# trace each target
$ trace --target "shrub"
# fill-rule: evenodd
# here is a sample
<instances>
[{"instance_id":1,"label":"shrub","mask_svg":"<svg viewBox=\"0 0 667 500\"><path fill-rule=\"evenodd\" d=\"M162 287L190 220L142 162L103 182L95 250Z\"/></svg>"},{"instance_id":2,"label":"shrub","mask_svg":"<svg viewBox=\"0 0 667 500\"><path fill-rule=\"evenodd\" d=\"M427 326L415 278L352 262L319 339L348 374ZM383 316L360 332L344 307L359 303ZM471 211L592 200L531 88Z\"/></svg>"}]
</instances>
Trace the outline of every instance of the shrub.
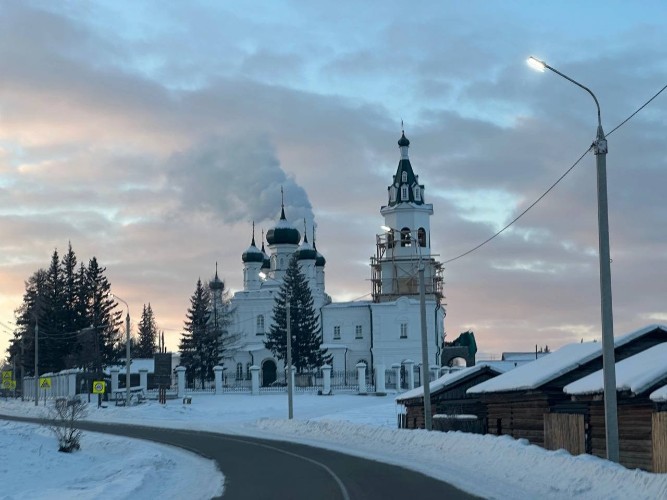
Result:
<instances>
[{"instance_id":1,"label":"shrub","mask_svg":"<svg viewBox=\"0 0 667 500\"><path fill-rule=\"evenodd\" d=\"M50 410L49 420L50 420L49 428L57 436L59 447L59 451L69 453L80 449L80 443L82 432L76 424L87 414L87 404L77 398L65 399L67 398L57 398L53 407Z\"/></svg>"}]
</instances>

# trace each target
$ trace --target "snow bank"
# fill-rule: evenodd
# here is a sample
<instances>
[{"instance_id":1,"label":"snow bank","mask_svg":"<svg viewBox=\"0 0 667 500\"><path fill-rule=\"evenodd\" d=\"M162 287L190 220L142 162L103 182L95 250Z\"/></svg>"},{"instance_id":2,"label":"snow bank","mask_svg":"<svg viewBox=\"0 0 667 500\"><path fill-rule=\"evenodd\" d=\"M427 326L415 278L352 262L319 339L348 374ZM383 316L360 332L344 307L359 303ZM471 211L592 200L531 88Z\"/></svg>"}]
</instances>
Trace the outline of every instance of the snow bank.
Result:
<instances>
[{"instance_id":1,"label":"snow bank","mask_svg":"<svg viewBox=\"0 0 667 500\"><path fill-rule=\"evenodd\" d=\"M446 433L382 428L337 421L267 420L257 421L257 429L276 438L293 440L406 467L451 483L469 492L491 499L497 498L610 499L646 499L667 498L667 474L653 474L637 470L629 470L619 465L588 455L573 457L564 450L550 451L507 436L500 437L452 432Z\"/></svg>"}]
</instances>

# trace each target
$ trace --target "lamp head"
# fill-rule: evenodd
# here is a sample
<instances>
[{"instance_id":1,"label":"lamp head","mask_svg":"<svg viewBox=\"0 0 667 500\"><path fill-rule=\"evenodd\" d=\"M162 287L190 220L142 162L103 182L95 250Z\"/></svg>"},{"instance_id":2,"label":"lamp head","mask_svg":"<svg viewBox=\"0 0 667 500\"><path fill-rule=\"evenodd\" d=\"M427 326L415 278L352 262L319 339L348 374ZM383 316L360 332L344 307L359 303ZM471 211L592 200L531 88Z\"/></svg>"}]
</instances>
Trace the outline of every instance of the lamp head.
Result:
<instances>
[{"instance_id":1,"label":"lamp head","mask_svg":"<svg viewBox=\"0 0 667 500\"><path fill-rule=\"evenodd\" d=\"M268 276L263 272L260 271L258 274L259 276L262 280L266 280Z\"/></svg>"},{"instance_id":2,"label":"lamp head","mask_svg":"<svg viewBox=\"0 0 667 500\"><path fill-rule=\"evenodd\" d=\"M386 232L390 232L394 230L390 227L385 225L382 225L381 228L383 230Z\"/></svg>"},{"instance_id":3,"label":"lamp head","mask_svg":"<svg viewBox=\"0 0 667 500\"><path fill-rule=\"evenodd\" d=\"M530 56L526 61L529 66L534 69L541 72L544 72L546 67L546 63L532 56Z\"/></svg>"}]
</instances>

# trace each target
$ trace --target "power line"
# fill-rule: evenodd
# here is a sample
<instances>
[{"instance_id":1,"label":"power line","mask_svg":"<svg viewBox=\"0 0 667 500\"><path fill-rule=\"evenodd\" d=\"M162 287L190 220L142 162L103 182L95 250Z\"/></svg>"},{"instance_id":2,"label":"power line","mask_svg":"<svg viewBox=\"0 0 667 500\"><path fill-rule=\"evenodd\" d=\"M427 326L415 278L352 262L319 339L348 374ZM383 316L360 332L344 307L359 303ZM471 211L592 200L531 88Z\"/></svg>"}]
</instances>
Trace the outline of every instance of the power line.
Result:
<instances>
[{"instance_id":1,"label":"power line","mask_svg":"<svg viewBox=\"0 0 667 500\"><path fill-rule=\"evenodd\" d=\"M475 251L488 243L502 233L516 222L522 217L538 203L566 176L572 171L591 150L593 146L591 145L550 187L530 205L513 220L486 240L469 250L453 258L447 260L442 263L445 264L455 261ZM667 88L667 84L641 106L609 132L606 135L607 137L624 125L656 98Z\"/></svg>"},{"instance_id":2,"label":"power line","mask_svg":"<svg viewBox=\"0 0 667 500\"><path fill-rule=\"evenodd\" d=\"M459 259L473 252L486 244L498 236L522 217L549 193L566 175L570 173L590 151L593 147L591 146L575 161L573 165L566 170L547 190L530 205L514 219L500 230L484 241L471 249L451 259L444 261L443 264L449 263Z\"/></svg>"}]
</instances>

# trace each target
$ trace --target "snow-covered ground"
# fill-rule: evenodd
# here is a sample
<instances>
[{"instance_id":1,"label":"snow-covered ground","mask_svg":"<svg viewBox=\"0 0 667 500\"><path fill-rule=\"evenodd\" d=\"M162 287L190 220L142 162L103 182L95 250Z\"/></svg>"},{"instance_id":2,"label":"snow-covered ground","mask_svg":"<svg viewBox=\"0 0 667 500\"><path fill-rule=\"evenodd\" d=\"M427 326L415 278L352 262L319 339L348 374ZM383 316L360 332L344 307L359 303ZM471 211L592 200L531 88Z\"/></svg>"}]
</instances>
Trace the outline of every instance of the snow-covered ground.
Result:
<instances>
[{"instance_id":1,"label":"snow-covered ground","mask_svg":"<svg viewBox=\"0 0 667 500\"><path fill-rule=\"evenodd\" d=\"M667 474L653 474L624 468L592 456L573 457L563 450L554 452L506 437L396 429L398 408L392 396L379 397L342 394L319 396L312 394L296 394L294 400L294 421L287 420L287 399L285 394L265 394L258 396L227 394L220 396L194 394L191 405L183 405L180 400L170 400L165 406L152 402L128 408L111 406L100 409L90 407L88 420L142 424L162 427L198 429L301 442L400 465L452 483L467 491L488 498L564 498L646 499L667 498ZM134 490L109 488L102 492L105 498L173 498L178 496L172 482L153 480L159 473L169 478L178 468L179 490L183 491L180 478L201 476L201 459L190 456L192 461L183 461L183 453L160 446L86 433L81 451L72 455L56 453L56 441L43 431L28 433L26 425L4 424L0 436L0 455L3 465L0 469L1 499L36 498L91 498L100 496L99 483L87 480L101 469L104 477L121 478L136 485ZM42 406L9 400L0 402L0 413L39 416L45 411ZM58 475L62 478L52 485L34 472L43 464L73 473ZM130 473L113 458L129 454L138 462ZM191 498L209 498L213 493L194 489ZM97 443L104 443L106 452L94 456ZM207 461L212 474L216 466ZM47 494L37 492L52 487ZM160 457L149 462L147 456ZM153 461L167 465L156 466Z\"/></svg>"}]
</instances>

